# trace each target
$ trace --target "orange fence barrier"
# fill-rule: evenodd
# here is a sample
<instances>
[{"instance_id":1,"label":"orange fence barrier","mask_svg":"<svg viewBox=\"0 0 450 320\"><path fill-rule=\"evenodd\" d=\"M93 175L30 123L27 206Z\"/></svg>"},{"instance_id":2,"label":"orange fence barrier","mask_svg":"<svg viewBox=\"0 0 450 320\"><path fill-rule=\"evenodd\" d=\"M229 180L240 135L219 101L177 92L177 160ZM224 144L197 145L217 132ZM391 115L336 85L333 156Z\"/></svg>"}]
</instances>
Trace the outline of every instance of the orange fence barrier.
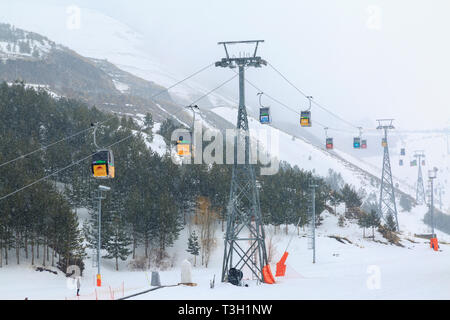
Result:
<instances>
[{"instance_id":1,"label":"orange fence barrier","mask_svg":"<svg viewBox=\"0 0 450 320\"><path fill-rule=\"evenodd\" d=\"M277 277L282 276L284 276L286 271L286 267L285 263L288 256L288 252L286 250L280 260L276 265L276 275Z\"/></svg>"},{"instance_id":2,"label":"orange fence barrier","mask_svg":"<svg viewBox=\"0 0 450 320\"><path fill-rule=\"evenodd\" d=\"M264 280L264 282L270 284L274 284L275 282L275 281L270 268L270 265L265 265L267 266L264 266L262 271Z\"/></svg>"},{"instance_id":3,"label":"orange fence barrier","mask_svg":"<svg viewBox=\"0 0 450 320\"><path fill-rule=\"evenodd\" d=\"M438 243L438 239L436 238L431 238L430 241L430 248L435 249L433 250L438 251L439 247Z\"/></svg>"}]
</instances>

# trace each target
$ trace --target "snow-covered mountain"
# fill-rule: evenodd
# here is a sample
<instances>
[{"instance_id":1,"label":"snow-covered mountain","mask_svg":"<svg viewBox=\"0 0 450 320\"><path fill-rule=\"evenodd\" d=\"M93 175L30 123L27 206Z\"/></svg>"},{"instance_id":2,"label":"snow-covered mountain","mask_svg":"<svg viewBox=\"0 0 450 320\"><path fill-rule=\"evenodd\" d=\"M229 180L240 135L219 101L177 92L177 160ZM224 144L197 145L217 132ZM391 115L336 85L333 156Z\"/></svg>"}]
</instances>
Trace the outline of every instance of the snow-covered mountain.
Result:
<instances>
[{"instance_id":1,"label":"snow-covered mountain","mask_svg":"<svg viewBox=\"0 0 450 320\"><path fill-rule=\"evenodd\" d=\"M95 104L102 104L103 108L132 114L143 113L147 110L153 113L157 121L175 115L180 122L188 125L192 122L190 112L182 108L210 90L213 86L209 84L207 89L192 78L170 89L169 94L155 104L151 96L159 89L170 86L187 76L177 74L167 67L160 64L157 60L142 49L142 36L127 25L93 10L83 9L83 24L81 28L71 31L71 36L67 38L67 30L62 31L57 28L48 28L14 16L8 16L9 21L14 20L18 22L18 27L33 26L33 31L42 32L62 45L58 45L44 37L40 46L30 40L30 47L36 48L40 59L48 58L53 48L65 53L68 46L74 51L72 56L83 62L98 74L97 79L103 79L95 84L96 90L103 85L110 92L114 92L115 100L111 101L110 96L98 95ZM372 145L379 150L376 157L356 157L346 152L337 143L333 152L325 152L322 139L311 134L305 129L288 128L283 123L272 123L280 138L280 147L279 158L325 176L330 168L342 174L345 180L360 188L366 188L369 193L378 193L378 183L381 170L381 146ZM219 90L201 100L201 116L205 124L220 129L233 128L236 118L236 98L227 96ZM402 191L414 197L415 193L413 175L410 171L398 170L395 165L397 152L393 152L393 172L398 191ZM18 53L11 57L14 51L7 51L5 43L1 49L5 58L10 63L18 58L33 59L33 52L25 54ZM399 139L392 140L391 147L393 151L399 149ZM250 118L251 126L256 128L261 125L254 119ZM22 42L32 33L25 31ZM86 84L82 88L92 90L92 85ZM113 107L118 104L122 104L120 110ZM31 83L40 83L34 77ZM48 11L59 9L51 7ZM249 108L258 109L250 104Z\"/></svg>"}]
</instances>

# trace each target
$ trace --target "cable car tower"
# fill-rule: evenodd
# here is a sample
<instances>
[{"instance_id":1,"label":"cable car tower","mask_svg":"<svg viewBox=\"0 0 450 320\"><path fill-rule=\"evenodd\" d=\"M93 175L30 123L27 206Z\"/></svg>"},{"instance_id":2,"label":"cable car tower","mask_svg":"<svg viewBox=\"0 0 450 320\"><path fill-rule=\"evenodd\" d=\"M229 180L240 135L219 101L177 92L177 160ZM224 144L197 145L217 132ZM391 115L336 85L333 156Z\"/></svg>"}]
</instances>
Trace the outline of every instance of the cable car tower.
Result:
<instances>
[{"instance_id":1,"label":"cable car tower","mask_svg":"<svg viewBox=\"0 0 450 320\"><path fill-rule=\"evenodd\" d=\"M395 220L397 232L399 228L398 222L393 180L392 176L390 160L389 155L389 149L387 141L387 132L391 129L395 129L392 123L394 119L381 119L377 120L379 124L377 128L379 130L384 130L384 136L382 139L382 144L384 151L383 160L383 164L381 182L380 192L379 213L382 219L386 220L389 215L392 215Z\"/></svg>"},{"instance_id":2,"label":"cable car tower","mask_svg":"<svg viewBox=\"0 0 450 320\"><path fill-rule=\"evenodd\" d=\"M215 67L234 68L238 67L239 73L239 107L236 127L237 131L234 146L234 158L229 202L227 209L227 227L225 237L222 276L222 282L228 281L230 271L242 270L246 265L256 278L264 282L264 273L267 268L268 262L265 244L265 235L263 227L258 191L253 167L250 161L249 129L245 99L245 80L244 73L246 68L251 67L259 68L268 63L257 55L258 44L264 40L220 42L218 44L224 46L226 57L215 63ZM237 44L255 44L253 54L229 57L228 46ZM245 146L245 160L243 164L237 162L237 145Z\"/></svg>"},{"instance_id":3,"label":"cable car tower","mask_svg":"<svg viewBox=\"0 0 450 320\"><path fill-rule=\"evenodd\" d=\"M422 172L421 168L423 163L422 162L422 158L426 158L423 150L417 150L419 151L415 151L414 157L418 160L418 176L416 188L416 202L419 204L424 204L426 203L426 199L424 186Z\"/></svg>"}]
</instances>

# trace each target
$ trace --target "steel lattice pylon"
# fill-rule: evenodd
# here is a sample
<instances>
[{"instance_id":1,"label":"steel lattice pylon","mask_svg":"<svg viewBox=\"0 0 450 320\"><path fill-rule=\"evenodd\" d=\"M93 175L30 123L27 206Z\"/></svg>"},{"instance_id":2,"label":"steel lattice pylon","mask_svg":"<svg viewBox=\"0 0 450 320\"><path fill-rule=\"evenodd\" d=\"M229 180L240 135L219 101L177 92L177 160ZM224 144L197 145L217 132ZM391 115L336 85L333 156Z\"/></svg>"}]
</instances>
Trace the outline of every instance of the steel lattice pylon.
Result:
<instances>
[{"instance_id":1,"label":"steel lattice pylon","mask_svg":"<svg viewBox=\"0 0 450 320\"><path fill-rule=\"evenodd\" d=\"M422 165L422 160L425 156L423 152L424 151L416 151L416 154L414 155L418 160L418 176L416 190L416 202L419 204L425 204L426 202L425 188L424 187L422 171L421 169Z\"/></svg>"},{"instance_id":2,"label":"steel lattice pylon","mask_svg":"<svg viewBox=\"0 0 450 320\"><path fill-rule=\"evenodd\" d=\"M255 54L260 40L256 41L232 42L219 42L225 47L226 57L216 63L216 66L233 68L237 66L239 70L239 105L237 121L237 132L234 145L234 159L229 201L227 209L227 227L225 237L222 276L222 281L228 281L228 271L232 268L242 270L245 266L249 268L253 275L264 282L262 271L263 267L268 264L265 242L265 236L260 207L259 195L256 183L254 168L250 160L250 150L249 131L247 113L245 105L245 68L250 66L259 67L267 63ZM228 54L227 45L236 43L255 43L256 47L253 56L248 57L230 58ZM245 160L240 164L237 156L237 145L245 146Z\"/></svg>"},{"instance_id":3,"label":"steel lattice pylon","mask_svg":"<svg viewBox=\"0 0 450 320\"><path fill-rule=\"evenodd\" d=\"M384 151L383 158L383 164L381 181L380 192L379 210L379 214L384 221L386 221L388 216L392 215L395 220L397 232L399 228L397 213L393 180L392 175L389 153L389 149L387 141L387 131L395 128L392 124L393 119L382 119L380 120L376 120L380 123L377 129L383 129L384 131L383 147ZM386 121L390 123L387 125L381 124Z\"/></svg>"}]
</instances>

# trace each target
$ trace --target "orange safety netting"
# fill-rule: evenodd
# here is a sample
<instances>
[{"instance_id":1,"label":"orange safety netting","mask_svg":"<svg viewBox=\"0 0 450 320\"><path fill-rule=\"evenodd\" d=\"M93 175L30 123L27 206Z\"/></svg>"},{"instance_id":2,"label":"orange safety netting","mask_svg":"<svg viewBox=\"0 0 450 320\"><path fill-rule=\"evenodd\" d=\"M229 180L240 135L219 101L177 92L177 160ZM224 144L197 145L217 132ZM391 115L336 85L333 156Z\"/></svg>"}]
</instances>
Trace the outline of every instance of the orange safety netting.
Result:
<instances>
[{"instance_id":1,"label":"orange safety netting","mask_svg":"<svg viewBox=\"0 0 450 320\"><path fill-rule=\"evenodd\" d=\"M431 238L430 241L430 248L435 249L433 250L438 251L439 246L438 243L438 239L436 238Z\"/></svg>"},{"instance_id":2,"label":"orange safety netting","mask_svg":"<svg viewBox=\"0 0 450 320\"><path fill-rule=\"evenodd\" d=\"M264 281L266 283L270 284L274 284L275 282L275 280L272 274L270 267L270 265L265 265L262 270Z\"/></svg>"},{"instance_id":3,"label":"orange safety netting","mask_svg":"<svg viewBox=\"0 0 450 320\"><path fill-rule=\"evenodd\" d=\"M276 265L276 275L277 277L282 276L284 276L286 271L286 267L285 263L289 252L285 251L282 257L278 263Z\"/></svg>"}]
</instances>

